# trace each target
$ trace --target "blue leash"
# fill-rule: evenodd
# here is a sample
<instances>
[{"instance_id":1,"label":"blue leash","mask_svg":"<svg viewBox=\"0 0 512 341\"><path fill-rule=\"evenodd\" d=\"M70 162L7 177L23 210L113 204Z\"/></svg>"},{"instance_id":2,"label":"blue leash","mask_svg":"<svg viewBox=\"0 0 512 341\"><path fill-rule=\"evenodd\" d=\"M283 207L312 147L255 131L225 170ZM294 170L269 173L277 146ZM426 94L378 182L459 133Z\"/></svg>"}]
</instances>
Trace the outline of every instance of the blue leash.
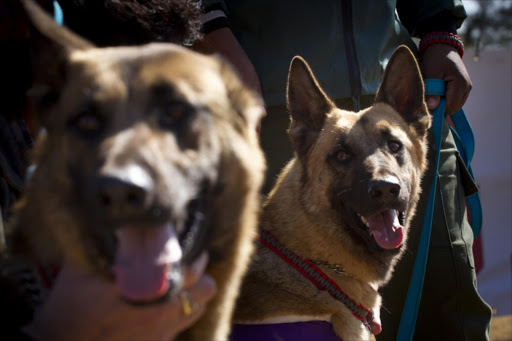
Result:
<instances>
[{"instance_id":1,"label":"blue leash","mask_svg":"<svg viewBox=\"0 0 512 341\"><path fill-rule=\"evenodd\" d=\"M54 20L59 26L63 26L63 20L64 22L63 16L63 12L61 7L59 3L55 0L53 1L54 15Z\"/></svg>"},{"instance_id":2,"label":"blue leash","mask_svg":"<svg viewBox=\"0 0 512 341\"><path fill-rule=\"evenodd\" d=\"M454 127L450 127L451 131L460 154L465 164L468 171L473 179L474 181L475 178L472 170L471 163L474 153L475 143L473 132L469 122L463 110L462 109L450 117ZM466 197L466 202L470 216L470 223L475 238L479 236L483 222L483 218L482 207L479 194L478 192Z\"/></svg>"},{"instance_id":3,"label":"blue leash","mask_svg":"<svg viewBox=\"0 0 512 341\"><path fill-rule=\"evenodd\" d=\"M435 164L435 175L431 185L427 208L425 215L416 257L398 331L396 341L406 341L413 340L415 327L423 286L430 242L434 205L438 174L444 115L445 99L444 97L446 88L444 80L438 79L424 79L425 87L427 95L438 95L442 96L439 106L432 112L433 118L433 130L436 147ZM461 109L456 113L450 117L454 126L455 127L451 128L457 147L466 166L474 180L474 178L470 163L474 153L474 136L471 127L463 110ZM482 222L482 210L479 195L480 194L476 193L465 198L470 212L471 224L475 238L480 233Z\"/></svg>"}]
</instances>

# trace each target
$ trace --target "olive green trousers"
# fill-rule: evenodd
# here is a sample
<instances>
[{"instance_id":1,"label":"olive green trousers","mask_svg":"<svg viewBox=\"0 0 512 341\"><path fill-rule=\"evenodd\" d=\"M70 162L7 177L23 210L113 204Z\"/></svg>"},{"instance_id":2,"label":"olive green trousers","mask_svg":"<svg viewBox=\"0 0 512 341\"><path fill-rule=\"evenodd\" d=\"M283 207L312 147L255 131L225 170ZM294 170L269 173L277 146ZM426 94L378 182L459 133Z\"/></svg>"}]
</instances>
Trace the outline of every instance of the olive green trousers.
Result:
<instances>
[{"instance_id":1,"label":"olive green trousers","mask_svg":"<svg viewBox=\"0 0 512 341\"><path fill-rule=\"evenodd\" d=\"M480 296L477 289L477 280L472 249L473 243L473 233L468 221L464 196L474 193L477 189L463 163L459 155L447 121L444 120L442 144L438 174L438 180L432 224L431 237L422 295L416 324L414 340L487 340L492 312L490 307ZM433 167L429 167L423 181L423 194L418 205L417 213L411 225L406 255L398 264L393 277L386 287L382 288L383 306L381 313L383 332L377 337L378 341L395 339L404 304L425 214L430 186L434 176ZM433 137L429 136L430 145L429 162L434 162Z\"/></svg>"}]
</instances>

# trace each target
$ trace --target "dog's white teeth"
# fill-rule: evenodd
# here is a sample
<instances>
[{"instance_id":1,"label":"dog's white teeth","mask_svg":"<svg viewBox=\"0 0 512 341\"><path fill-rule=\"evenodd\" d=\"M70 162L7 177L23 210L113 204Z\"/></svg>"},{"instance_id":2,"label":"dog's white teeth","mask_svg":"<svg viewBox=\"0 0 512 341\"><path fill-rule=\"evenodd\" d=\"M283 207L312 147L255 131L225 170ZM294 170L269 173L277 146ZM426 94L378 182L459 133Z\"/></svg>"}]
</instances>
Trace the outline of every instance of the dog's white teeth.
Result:
<instances>
[{"instance_id":1,"label":"dog's white teeth","mask_svg":"<svg viewBox=\"0 0 512 341\"><path fill-rule=\"evenodd\" d=\"M360 216L361 220L365 225L369 227L368 221L364 216Z\"/></svg>"},{"instance_id":2,"label":"dog's white teeth","mask_svg":"<svg viewBox=\"0 0 512 341\"><path fill-rule=\"evenodd\" d=\"M400 225L399 216L400 212L396 210L393 210L393 216L394 214L393 221L394 226L396 226Z\"/></svg>"},{"instance_id":3,"label":"dog's white teeth","mask_svg":"<svg viewBox=\"0 0 512 341\"><path fill-rule=\"evenodd\" d=\"M398 212L398 218L399 222L401 225L405 225L405 213L401 212Z\"/></svg>"}]
</instances>

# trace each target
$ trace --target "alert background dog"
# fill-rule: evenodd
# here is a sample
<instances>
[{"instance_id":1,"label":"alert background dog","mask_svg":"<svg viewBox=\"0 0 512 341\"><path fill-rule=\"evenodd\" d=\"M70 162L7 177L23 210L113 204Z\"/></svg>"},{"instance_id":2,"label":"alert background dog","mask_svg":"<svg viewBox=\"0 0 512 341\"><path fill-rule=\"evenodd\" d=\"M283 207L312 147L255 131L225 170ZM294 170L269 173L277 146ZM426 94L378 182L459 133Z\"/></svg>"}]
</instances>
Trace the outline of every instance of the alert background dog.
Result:
<instances>
[{"instance_id":1,"label":"alert background dog","mask_svg":"<svg viewBox=\"0 0 512 341\"><path fill-rule=\"evenodd\" d=\"M261 100L245 88L229 66L219 59L198 54L173 44L155 43L137 47L98 48L69 30L58 26L32 2L26 1L25 6L40 34L35 33L34 39L37 56L34 72L35 83L31 93L34 107L47 132L39 139L34 159L37 166L28 183L23 201L19 205L11 236L13 253L29 255L44 263L58 264L64 259L117 283L123 299L140 304L149 304L174 294L180 289L183 266L190 263L204 250L208 251L210 261L206 271L216 279L217 293L199 322L180 336L183 340L221 340L227 337L235 298L251 254L260 204L259 191L265 166L256 131L263 109Z\"/></svg>"},{"instance_id":2,"label":"alert background dog","mask_svg":"<svg viewBox=\"0 0 512 341\"><path fill-rule=\"evenodd\" d=\"M291 120L289 135L296 155L283 170L264 205L260 225L262 242L258 245L255 259L245 279L236 309L234 336L248 324L269 324L318 320L330 322L335 334L343 340L365 340L371 337L368 327L371 317L370 311L380 309L380 296L375 289L388 281L395 265L404 251L409 223L413 217L420 192L421 177L426 168L426 137L431 119L424 100L424 87L418 65L409 49L402 45L392 56L386 69L373 106L357 113L338 109L322 90L306 62L300 57L293 58L289 73L287 99ZM325 274L322 285L330 289L321 290L301 272L310 277L318 276L318 271L311 272L311 268L317 268ZM336 295L346 295L345 304L330 294L334 290ZM274 337L286 339L276 328ZM332 289L338 286L344 294Z\"/></svg>"}]
</instances>

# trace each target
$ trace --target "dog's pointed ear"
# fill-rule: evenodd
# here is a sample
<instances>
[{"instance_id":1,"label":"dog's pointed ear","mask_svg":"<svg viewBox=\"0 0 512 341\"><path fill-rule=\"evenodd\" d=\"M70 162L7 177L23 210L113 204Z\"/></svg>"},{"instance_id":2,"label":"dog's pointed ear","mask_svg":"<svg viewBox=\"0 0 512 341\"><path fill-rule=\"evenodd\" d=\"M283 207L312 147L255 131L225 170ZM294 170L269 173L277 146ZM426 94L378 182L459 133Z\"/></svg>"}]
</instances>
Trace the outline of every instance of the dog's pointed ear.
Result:
<instances>
[{"instance_id":1,"label":"dog's pointed ear","mask_svg":"<svg viewBox=\"0 0 512 341\"><path fill-rule=\"evenodd\" d=\"M217 54L212 55L218 62L221 76L224 81L228 97L240 119L241 118L244 126L248 127L250 132L258 132L261 121L265 113L264 105L261 96L254 91L250 90L244 83L236 70L229 61ZM234 121L236 125L238 121Z\"/></svg>"},{"instance_id":2,"label":"dog's pointed ear","mask_svg":"<svg viewBox=\"0 0 512 341\"><path fill-rule=\"evenodd\" d=\"M408 47L402 45L397 48L392 55L386 67L381 84L377 92L375 103L382 102L389 104L403 117L406 122L413 125L421 136L425 134L430 125L430 116L425 101L425 93L423 81L419 67L414 56Z\"/></svg>"},{"instance_id":3,"label":"dog's pointed ear","mask_svg":"<svg viewBox=\"0 0 512 341\"><path fill-rule=\"evenodd\" d=\"M329 99L320 86L306 61L298 55L292 59L289 71L287 87L287 106L291 117L291 121L288 133L295 150L299 156L305 155L316 139L322 128L327 114L335 107L334 103Z\"/></svg>"},{"instance_id":4,"label":"dog's pointed ear","mask_svg":"<svg viewBox=\"0 0 512 341\"><path fill-rule=\"evenodd\" d=\"M66 73L69 56L73 51L89 49L94 47L94 45L64 27L59 26L37 3L32 0L21 0L27 15L27 19L31 26L30 36L31 60L32 66L33 86L28 95L33 99L37 116L44 116L46 111L54 104L58 97L63 84L66 78Z\"/></svg>"}]
</instances>

